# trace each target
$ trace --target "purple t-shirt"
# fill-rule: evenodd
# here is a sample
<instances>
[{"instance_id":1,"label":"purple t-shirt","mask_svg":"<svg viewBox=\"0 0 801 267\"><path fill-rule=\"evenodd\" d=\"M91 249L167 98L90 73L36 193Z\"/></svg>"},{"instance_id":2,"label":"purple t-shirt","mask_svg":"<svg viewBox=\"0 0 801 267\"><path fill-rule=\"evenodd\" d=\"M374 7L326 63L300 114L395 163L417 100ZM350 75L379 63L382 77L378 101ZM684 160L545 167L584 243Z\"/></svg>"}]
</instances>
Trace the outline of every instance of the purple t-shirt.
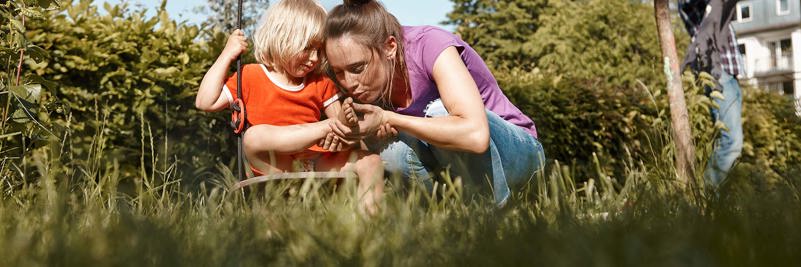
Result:
<instances>
[{"instance_id":1,"label":"purple t-shirt","mask_svg":"<svg viewBox=\"0 0 801 267\"><path fill-rule=\"evenodd\" d=\"M436 58L447 48L451 46L456 48L477 86L486 108L498 115L505 120L524 129L528 133L537 138L537 133L534 122L509 101L500 88L496 80L483 60L476 51L454 34L433 26L404 26L404 52L410 81L412 101L408 107L395 109L397 113L420 117L424 116L425 109L430 102L441 97L433 79L433 69Z\"/></svg>"}]
</instances>

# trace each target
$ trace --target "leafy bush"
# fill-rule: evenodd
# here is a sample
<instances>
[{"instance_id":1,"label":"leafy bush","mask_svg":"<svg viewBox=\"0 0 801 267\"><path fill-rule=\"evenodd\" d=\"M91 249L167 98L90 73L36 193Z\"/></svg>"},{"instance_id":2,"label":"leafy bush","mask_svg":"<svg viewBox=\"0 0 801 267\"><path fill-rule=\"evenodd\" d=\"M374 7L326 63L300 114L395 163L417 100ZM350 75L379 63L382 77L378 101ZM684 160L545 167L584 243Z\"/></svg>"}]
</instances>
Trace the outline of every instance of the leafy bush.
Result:
<instances>
[{"instance_id":1,"label":"leafy bush","mask_svg":"<svg viewBox=\"0 0 801 267\"><path fill-rule=\"evenodd\" d=\"M594 153L613 169L622 170L619 159L628 153L640 159L653 148L644 135L648 130L660 126L669 118L663 102L665 90L659 90L664 86L660 53L651 6L621 1L532 1L547 3L548 8L543 8L537 19L537 30L530 35L528 43L529 52L523 62L533 62L536 67L529 71L524 67L495 71L500 84L510 97L523 111L534 119L541 134L541 138L549 158L589 166ZM487 60L492 62L505 59L490 56Z\"/></svg>"},{"instance_id":2,"label":"leafy bush","mask_svg":"<svg viewBox=\"0 0 801 267\"><path fill-rule=\"evenodd\" d=\"M534 119L548 158L570 163L585 174L594 174L593 159L597 156L604 168L620 177L626 167L623 158L630 156L637 160L652 164L673 157L669 107L652 6L623 0L607 1L590 0L586 1L513 1L504 5L536 6L537 13L523 14L501 10L501 4L489 1L470 1L458 10L473 13L452 15L453 21L461 26L476 23L475 28L459 27L460 34L478 43L479 49L492 39L495 44L503 43L494 39L517 40L508 36L489 36L484 41L479 33L487 29L499 29L508 16L521 16L525 22L538 25L523 28L526 32L525 48L508 46L523 52L524 58L510 65L501 63L510 57L485 47L485 59L497 68L494 72L501 86L514 103ZM741 82L744 92L745 151L740 160L743 166L750 164L779 173L801 163L796 152L801 149L797 139L799 124L792 105L778 96L762 92ZM701 173L713 147L717 127L709 115L709 110L714 104L704 93L703 85L714 82L712 76L685 74L683 80L687 105L696 148L696 169ZM677 24L674 30L680 52L689 39ZM534 62L530 66L520 62Z\"/></svg>"},{"instance_id":3,"label":"leafy bush","mask_svg":"<svg viewBox=\"0 0 801 267\"><path fill-rule=\"evenodd\" d=\"M30 172L26 163L31 151L45 144L44 140L53 137L53 133L48 129L49 121L47 115L57 109L52 102L42 99L48 88L42 85L51 85L40 76L26 71L27 64L43 62L47 60L47 52L26 37L26 28L30 27L31 21L43 19L55 1L42 0L38 1L6 1L0 2L0 59L0 63L3 67L0 71L0 104L2 108L0 122L0 152L2 163L0 167L0 175L6 183L11 183L5 177L23 177Z\"/></svg>"},{"instance_id":4,"label":"leafy bush","mask_svg":"<svg viewBox=\"0 0 801 267\"><path fill-rule=\"evenodd\" d=\"M795 114L795 101L787 97L746 86L743 96L744 98L743 119L745 142L741 162L754 165L761 169L766 173L783 174L801 166L801 119Z\"/></svg>"},{"instance_id":5,"label":"leafy bush","mask_svg":"<svg viewBox=\"0 0 801 267\"><path fill-rule=\"evenodd\" d=\"M220 42L223 35L173 21L164 9L158 10L157 16L148 18L144 10L132 11L124 4L118 6L104 5L105 14L101 14L90 0L82 0L53 11L44 19L33 21L27 37L46 51L49 60L42 62L29 62L32 72L54 83L54 89L43 96L46 101L60 103L65 111L51 118L54 128L64 133L60 136L69 154L63 156L65 162L90 160L99 150L105 152L102 166L118 162L123 177L161 177L181 170L190 181L220 162L229 163L233 160L225 114L208 115L196 110L193 105L197 87L206 70L217 56L219 45L202 41Z\"/></svg>"}]
</instances>

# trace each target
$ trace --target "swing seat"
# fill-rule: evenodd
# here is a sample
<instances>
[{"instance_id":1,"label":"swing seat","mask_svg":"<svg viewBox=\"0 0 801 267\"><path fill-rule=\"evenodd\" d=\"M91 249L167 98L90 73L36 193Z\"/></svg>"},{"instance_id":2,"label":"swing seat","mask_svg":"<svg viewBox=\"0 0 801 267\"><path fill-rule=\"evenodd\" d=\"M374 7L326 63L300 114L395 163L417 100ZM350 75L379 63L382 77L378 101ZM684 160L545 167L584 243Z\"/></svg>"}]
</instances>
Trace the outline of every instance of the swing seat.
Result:
<instances>
[{"instance_id":1,"label":"swing seat","mask_svg":"<svg viewBox=\"0 0 801 267\"><path fill-rule=\"evenodd\" d=\"M272 181L300 179L342 179L355 178L356 176L355 172L351 171L343 171L339 172L333 171L328 172L286 172L276 173L259 176L254 177L237 182L232 189L235 190L239 190L254 184Z\"/></svg>"}]
</instances>

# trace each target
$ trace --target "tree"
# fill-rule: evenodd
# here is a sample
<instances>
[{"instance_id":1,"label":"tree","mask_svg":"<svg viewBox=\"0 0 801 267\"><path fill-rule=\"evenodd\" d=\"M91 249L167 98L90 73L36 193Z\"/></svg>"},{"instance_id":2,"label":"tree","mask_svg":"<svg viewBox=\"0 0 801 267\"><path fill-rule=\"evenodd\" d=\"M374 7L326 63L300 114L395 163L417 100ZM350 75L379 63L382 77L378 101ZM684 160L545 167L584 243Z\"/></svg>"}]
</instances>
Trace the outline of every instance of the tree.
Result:
<instances>
[{"instance_id":1,"label":"tree","mask_svg":"<svg viewBox=\"0 0 801 267\"><path fill-rule=\"evenodd\" d=\"M482 57L490 59L488 63L494 68L519 67L531 69L533 64L522 64L522 66L512 66L511 63L530 62L526 60L534 58L532 47L535 40L532 36L538 29L540 16L546 11L553 1L543 0L518 0L508 1L486 0L452 0L454 4L454 10L448 14L447 24L456 25L458 34L475 49Z\"/></svg>"},{"instance_id":2,"label":"tree","mask_svg":"<svg viewBox=\"0 0 801 267\"><path fill-rule=\"evenodd\" d=\"M238 0L208 0L208 5L205 7L200 7L194 11L199 12L209 17L208 24L216 29L227 32L236 28L236 19ZM242 22L243 28L248 32L252 32L262 13L266 10L269 5L269 0L243 0L242 15Z\"/></svg>"}]
</instances>

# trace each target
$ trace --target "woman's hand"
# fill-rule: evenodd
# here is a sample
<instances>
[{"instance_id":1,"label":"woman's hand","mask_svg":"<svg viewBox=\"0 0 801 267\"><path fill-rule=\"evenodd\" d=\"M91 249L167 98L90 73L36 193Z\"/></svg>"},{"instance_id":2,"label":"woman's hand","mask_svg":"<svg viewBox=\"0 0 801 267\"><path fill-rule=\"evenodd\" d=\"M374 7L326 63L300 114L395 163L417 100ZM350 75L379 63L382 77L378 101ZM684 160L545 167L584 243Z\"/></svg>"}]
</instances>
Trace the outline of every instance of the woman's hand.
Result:
<instances>
[{"instance_id":1,"label":"woman's hand","mask_svg":"<svg viewBox=\"0 0 801 267\"><path fill-rule=\"evenodd\" d=\"M353 108L357 114L360 114L357 124L353 126L349 126L338 120L333 120L330 125L333 132L339 137L345 140L354 141L358 141L366 137L375 135L383 125L388 123L383 112L386 112L377 106L369 104L365 104L353 103ZM385 129L382 133L392 132L392 129Z\"/></svg>"},{"instance_id":2,"label":"woman's hand","mask_svg":"<svg viewBox=\"0 0 801 267\"><path fill-rule=\"evenodd\" d=\"M375 139L381 140L394 137L398 135L398 131L388 123L385 123L379 127L375 135Z\"/></svg>"}]
</instances>

